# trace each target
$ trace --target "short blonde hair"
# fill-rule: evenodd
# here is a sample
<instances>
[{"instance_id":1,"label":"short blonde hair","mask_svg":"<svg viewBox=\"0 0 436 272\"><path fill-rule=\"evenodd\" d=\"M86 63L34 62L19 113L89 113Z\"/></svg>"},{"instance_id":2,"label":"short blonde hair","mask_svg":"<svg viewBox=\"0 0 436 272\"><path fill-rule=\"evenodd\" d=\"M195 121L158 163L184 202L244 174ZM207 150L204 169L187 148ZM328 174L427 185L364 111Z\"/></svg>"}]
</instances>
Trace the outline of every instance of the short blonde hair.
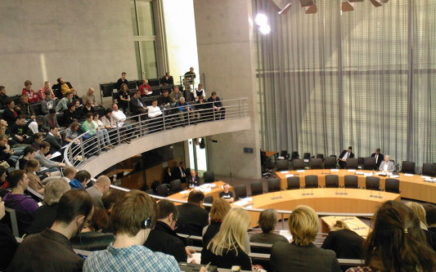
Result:
<instances>
[{"instance_id":1,"label":"short blonde hair","mask_svg":"<svg viewBox=\"0 0 436 272\"><path fill-rule=\"evenodd\" d=\"M421 223L422 222L425 226L429 225L427 223L426 216L426 212L424 208L421 204L414 202L407 202L406 205L407 206L410 208L417 217Z\"/></svg>"},{"instance_id":2,"label":"short blonde hair","mask_svg":"<svg viewBox=\"0 0 436 272\"><path fill-rule=\"evenodd\" d=\"M315 239L320 227L318 216L312 208L304 205L296 206L296 209L290 214L288 222L289 229L293 237L293 242L300 246L306 246L313 242Z\"/></svg>"},{"instance_id":3,"label":"short blonde hair","mask_svg":"<svg viewBox=\"0 0 436 272\"><path fill-rule=\"evenodd\" d=\"M70 190L70 186L69 185L63 178L59 177L60 178L54 178L49 180L45 186L44 198L44 202L49 206L59 202L60 199L64 193Z\"/></svg>"},{"instance_id":4,"label":"short blonde hair","mask_svg":"<svg viewBox=\"0 0 436 272\"><path fill-rule=\"evenodd\" d=\"M209 243L207 247L212 253L219 256L223 256L227 251L233 250L237 252L241 250L247 253L249 249L245 247L248 243L248 237L247 232L250 222L250 216L244 209L240 208L232 208L227 214L224 218L223 222L220 227L219 231Z\"/></svg>"},{"instance_id":5,"label":"short blonde hair","mask_svg":"<svg viewBox=\"0 0 436 272\"><path fill-rule=\"evenodd\" d=\"M210 220L213 222L222 222L224 218L231 208L230 204L225 200L221 198L215 198L213 201L212 206L210 212Z\"/></svg>"}]
</instances>

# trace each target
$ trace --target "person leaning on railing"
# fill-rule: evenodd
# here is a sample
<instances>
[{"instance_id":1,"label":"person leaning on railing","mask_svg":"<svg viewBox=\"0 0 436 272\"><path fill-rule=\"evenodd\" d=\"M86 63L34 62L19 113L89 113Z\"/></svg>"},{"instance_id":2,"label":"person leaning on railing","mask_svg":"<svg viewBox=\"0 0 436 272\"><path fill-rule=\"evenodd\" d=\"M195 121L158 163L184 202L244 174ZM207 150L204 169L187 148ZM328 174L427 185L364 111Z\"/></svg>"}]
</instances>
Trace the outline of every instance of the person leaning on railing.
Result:
<instances>
[{"instance_id":1,"label":"person leaning on railing","mask_svg":"<svg viewBox=\"0 0 436 272\"><path fill-rule=\"evenodd\" d=\"M207 102L211 103L214 113L214 118L215 120L220 119L225 119L225 108L224 108L220 99L217 95L215 91L211 93L211 98L210 96L207 100Z\"/></svg>"}]
</instances>

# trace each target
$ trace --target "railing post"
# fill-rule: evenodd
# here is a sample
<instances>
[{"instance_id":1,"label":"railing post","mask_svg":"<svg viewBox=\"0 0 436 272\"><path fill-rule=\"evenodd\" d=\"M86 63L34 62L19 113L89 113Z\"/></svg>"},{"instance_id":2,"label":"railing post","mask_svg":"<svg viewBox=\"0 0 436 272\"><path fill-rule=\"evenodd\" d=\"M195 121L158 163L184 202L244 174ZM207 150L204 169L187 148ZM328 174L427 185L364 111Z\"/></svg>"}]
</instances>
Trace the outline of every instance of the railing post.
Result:
<instances>
[{"instance_id":1,"label":"railing post","mask_svg":"<svg viewBox=\"0 0 436 272\"><path fill-rule=\"evenodd\" d=\"M117 137L118 143L116 144L120 144L121 142L120 132L120 128L117 120L116 124L117 130L116 128L117 132Z\"/></svg>"},{"instance_id":2,"label":"railing post","mask_svg":"<svg viewBox=\"0 0 436 272\"><path fill-rule=\"evenodd\" d=\"M97 139L98 153L100 154L102 150L100 140L101 135L97 129L95 136Z\"/></svg>"},{"instance_id":3,"label":"railing post","mask_svg":"<svg viewBox=\"0 0 436 272\"><path fill-rule=\"evenodd\" d=\"M82 158L82 162L83 161L86 159L85 154L84 146L85 140L81 142L80 146ZM73 165L74 167L74 162Z\"/></svg>"},{"instance_id":4,"label":"railing post","mask_svg":"<svg viewBox=\"0 0 436 272\"><path fill-rule=\"evenodd\" d=\"M190 109L188 106L187 111L187 124L189 127L190 123L190 118L191 112L190 114Z\"/></svg>"},{"instance_id":5,"label":"railing post","mask_svg":"<svg viewBox=\"0 0 436 272\"><path fill-rule=\"evenodd\" d=\"M142 117L141 119L142 114L140 114L138 119L139 123L139 137L143 136L142 135Z\"/></svg>"},{"instance_id":6,"label":"railing post","mask_svg":"<svg viewBox=\"0 0 436 272\"><path fill-rule=\"evenodd\" d=\"M165 110L163 114L162 113L163 126L163 130L166 130L165 117Z\"/></svg>"}]
</instances>

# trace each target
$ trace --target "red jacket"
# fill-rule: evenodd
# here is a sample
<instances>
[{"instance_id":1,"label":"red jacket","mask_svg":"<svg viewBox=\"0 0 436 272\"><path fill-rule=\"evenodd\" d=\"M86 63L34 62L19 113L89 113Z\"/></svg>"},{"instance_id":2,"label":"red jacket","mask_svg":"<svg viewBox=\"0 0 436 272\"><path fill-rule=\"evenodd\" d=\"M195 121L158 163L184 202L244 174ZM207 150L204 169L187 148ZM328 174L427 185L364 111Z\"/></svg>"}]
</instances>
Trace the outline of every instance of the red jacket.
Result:
<instances>
[{"instance_id":1,"label":"red jacket","mask_svg":"<svg viewBox=\"0 0 436 272\"><path fill-rule=\"evenodd\" d=\"M40 102L43 98L42 94L40 92L36 92L36 93L32 90L30 90L30 91L25 88L23 88L22 93L22 95L27 95L28 97L29 103L33 103Z\"/></svg>"},{"instance_id":2,"label":"red jacket","mask_svg":"<svg viewBox=\"0 0 436 272\"><path fill-rule=\"evenodd\" d=\"M148 84L144 85L146 84L141 84L138 88L139 92L140 90L141 96L147 95L145 91L146 90L148 90L148 93L152 92L152 87Z\"/></svg>"}]
</instances>

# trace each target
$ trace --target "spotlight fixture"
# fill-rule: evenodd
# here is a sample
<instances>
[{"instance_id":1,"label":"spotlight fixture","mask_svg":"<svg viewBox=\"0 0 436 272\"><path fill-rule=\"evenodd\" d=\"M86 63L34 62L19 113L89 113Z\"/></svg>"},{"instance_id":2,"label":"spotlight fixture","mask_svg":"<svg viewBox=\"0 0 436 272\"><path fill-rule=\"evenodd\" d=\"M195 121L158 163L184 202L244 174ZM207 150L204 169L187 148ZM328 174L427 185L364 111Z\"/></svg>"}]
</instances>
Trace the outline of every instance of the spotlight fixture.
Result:
<instances>
[{"instance_id":1,"label":"spotlight fixture","mask_svg":"<svg viewBox=\"0 0 436 272\"><path fill-rule=\"evenodd\" d=\"M317 13L317 8L316 4L314 4L306 8L305 14L313 14Z\"/></svg>"},{"instance_id":2,"label":"spotlight fixture","mask_svg":"<svg viewBox=\"0 0 436 272\"><path fill-rule=\"evenodd\" d=\"M255 21L256 25L260 26L268 24L268 18L265 14L261 13L258 13L255 18Z\"/></svg>"},{"instance_id":3,"label":"spotlight fixture","mask_svg":"<svg viewBox=\"0 0 436 272\"><path fill-rule=\"evenodd\" d=\"M263 25L262 24L259 28L259 32L264 35L266 35L270 33L271 31L271 29L269 25L267 24Z\"/></svg>"},{"instance_id":4,"label":"spotlight fixture","mask_svg":"<svg viewBox=\"0 0 436 272\"><path fill-rule=\"evenodd\" d=\"M353 11L354 9L353 5L348 1L343 1L345 2L342 2L341 6L341 10L342 12L346 12Z\"/></svg>"}]
</instances>

